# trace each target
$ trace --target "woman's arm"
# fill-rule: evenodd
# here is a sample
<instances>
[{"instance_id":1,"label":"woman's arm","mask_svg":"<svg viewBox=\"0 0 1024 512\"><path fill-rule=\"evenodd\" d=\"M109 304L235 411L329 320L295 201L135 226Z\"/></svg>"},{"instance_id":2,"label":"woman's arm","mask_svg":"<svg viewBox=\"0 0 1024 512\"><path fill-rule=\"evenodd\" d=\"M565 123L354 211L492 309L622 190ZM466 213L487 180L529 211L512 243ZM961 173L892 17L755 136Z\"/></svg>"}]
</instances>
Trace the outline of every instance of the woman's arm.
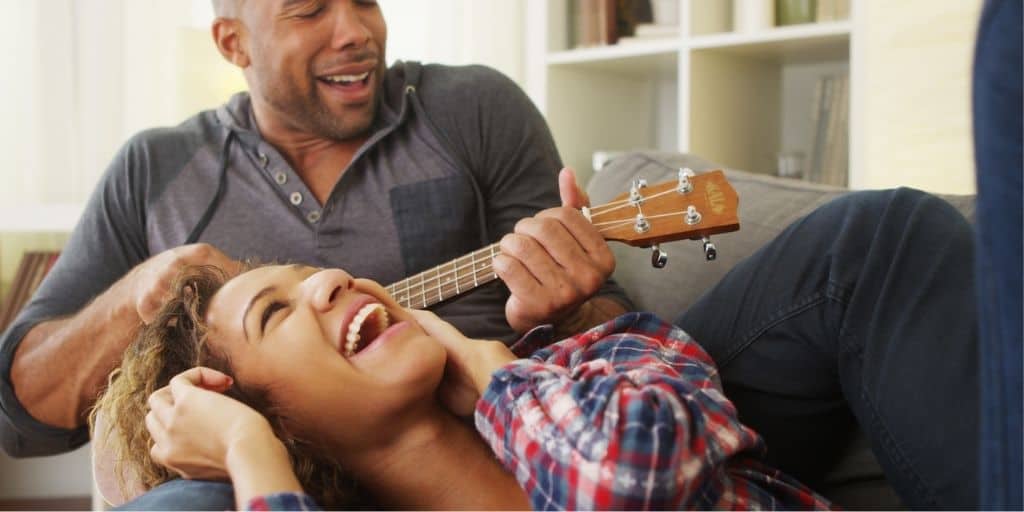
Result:
<instances>
[{"instance_id":1,"label":"woman's arm","mask_svg":"<svg viewBox=\"0 0 1024 512\"><path fill-rule=\"evenodd\" d=\"M681 330L648 314L627 314L603 325L538 351L531 359L516 360L502 364L495 347L461 337L430 318L425 318L427 330L440 339L463 368L458 373L482 396L476 406L476 426L498 457L527 492L534 509L772 508L826 508L830 505L800 484L756 461L763 450L761 437L739 422L734 406L724 397L716 380L717 371L709 356Z\"/></svg>"},{"instance_id":2,"label":"woman's arm","mask_svg":"<svg viewBox=\"0 0 1024 512\"><path fill-rule=\"evenodd\" d=\"M220 479L227 477L233 482L238 509L277 508L275 502L287 509L288 500L281 501L282 494L299 500L303 490L294 473L285 446L274 434L269 422L253 409L220 393L231 386L232 379L219 371L197 366L175 376L166 387L155 392L149 399L150 411L146 418L146 425L154 441L151 453L155 461L168 467L185 478Z\"/></svg>"}]
</instances>

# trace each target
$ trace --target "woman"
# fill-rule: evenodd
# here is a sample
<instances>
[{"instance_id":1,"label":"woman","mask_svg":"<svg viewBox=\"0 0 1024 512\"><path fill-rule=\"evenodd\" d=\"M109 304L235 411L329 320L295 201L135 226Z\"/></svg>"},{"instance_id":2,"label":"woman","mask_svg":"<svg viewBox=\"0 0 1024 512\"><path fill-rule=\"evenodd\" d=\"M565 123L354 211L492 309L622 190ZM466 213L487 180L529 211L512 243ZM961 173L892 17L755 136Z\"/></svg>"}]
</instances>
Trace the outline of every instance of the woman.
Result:
<instances>
[{"instance_id":1,"label":"woman","mask_svg":"<svg viewBox=\"0 0 1024 512\"><path fill-rule=\"evenodd\" d=\"M134 466L145 487L179 475L189 478L231 478L238 506L252 509L309 507L311 494L320 504L334 508L370 503L378 507L427 508L643 509L658 508L827 508L829 504L803 486L758 462L764 447L758 435L738 422L735 409L721 392L711 358L681 330L645 314L630 314L535 352L529 360L514 355L550 342L550 331L535 329L509 350L502 343L468 339L431 313L404 310L376 283L351 277L344 272L292 265L256 268L227 281L213 268L192 268L177 281L174 296L157 321L143 330L97 407L97 413L112 419L108 443L120 448L120 460ZM475 411L476 432L462 420Z\"/></svg>"}]
</instances>

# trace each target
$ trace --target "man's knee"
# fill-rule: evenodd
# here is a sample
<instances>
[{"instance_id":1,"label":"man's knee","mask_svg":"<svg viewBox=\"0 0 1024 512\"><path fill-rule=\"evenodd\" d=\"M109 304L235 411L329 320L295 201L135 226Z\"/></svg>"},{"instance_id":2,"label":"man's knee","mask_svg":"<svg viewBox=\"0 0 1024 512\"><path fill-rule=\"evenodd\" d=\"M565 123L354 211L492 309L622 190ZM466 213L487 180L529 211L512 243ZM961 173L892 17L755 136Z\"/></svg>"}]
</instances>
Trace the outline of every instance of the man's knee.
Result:
<instances>
[{"instance_id":1,"label":"man's knee","mask_svg":"<svg viewBox=\"0 0 1024 512\"><path fill-rule=\"evenodd\" d=\"M232 485L221 482L177 479L161 484L135 499L115 508L115 510L232 510L236 509Z\"/></svg>"},{"instance_id":2,"label":"man's knee","mask_svg":"<svg viewBox=\"0 0 1024 512\"><path fill-rule=\"evenodd\" d=\"M970 225L961 213L949 202L935 195L916 189L903 187L894 189L861 191L853 192L836 199L831 206L843 217L842 224L845 229L859 226L875 231L888 232L912 230L927 237L942 236L951 238L972 236Z\"/></svg>"}]
</instances>

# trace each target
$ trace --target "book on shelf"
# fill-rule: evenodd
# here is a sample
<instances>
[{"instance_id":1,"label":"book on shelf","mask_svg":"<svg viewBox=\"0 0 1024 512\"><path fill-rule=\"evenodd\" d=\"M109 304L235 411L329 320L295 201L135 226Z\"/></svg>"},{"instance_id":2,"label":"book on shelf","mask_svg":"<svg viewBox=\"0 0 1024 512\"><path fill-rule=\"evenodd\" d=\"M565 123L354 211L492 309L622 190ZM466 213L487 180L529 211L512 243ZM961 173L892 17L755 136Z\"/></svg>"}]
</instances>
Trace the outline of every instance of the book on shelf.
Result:
<instances>
[{"instance_id":1,"label":"book on shelf","mask_svg":"<svg viewBox=\"0 0 1024 512\"><path fill-rule=\"evenodd\" d=\"M618 36L616 28L617 19L616 15L617 5L616 0L574 0L571 4L573 11L570 16L573 21L573 47L580 48L616 44Z\"/></svg>"},{"instance_id":2,"label":"book on shelf","mask_svg":"<svg viewBox=\"0 0 1024 512\"><path fill-rule=\"evenodd\" d=\"M848 178L848 147L849 131L848 126L849 84L848 73L823 76L816 84L812 107L812 133L811 156L806 176L807 181L838 186L846 186Z\"/></svg>"},{"instance_id":3,"label":"book on shelf","mask_svg":"<svg viewBox=\"0 0 1024 512\"><path fill-rule=\"evenodd\" d=\"M569 18L571 22L571 47L582 48L632 42L657 38L679 37L678 22L665 23L672 18L662 3L653 4L651 0L572 0L569 4ZM669 0L674 3L679 0Z\"/></svg>"},{"instance_id":4,"label":"book on shelf","mask_svg":"<svg viewBox=\"0 0 1024 512\"><path fill-rule=\"evenodd\" d=\"M815 15L815 21L820 22L825 22L847 20L849 17L849 8L850 10L849 0L817 0Z\"/></svg>"},{"instance_id":5,"label":"book on shelf","mask_svg":"<svg viewBox=\"0 0 1024 512\"><path fill-rule=\"evenodd\" d=\"M619 37L619 42L624 44L676 38L680 37L680 31L678 25L661 25L650 23L644 23L636 25L633 36Z\"/></svg>"},{"instance_id":6,"label":"book on shelf","mask_svg":"<svg viewBox=\"0 0 1024 512\"><path fill-rule=\"evenodd\" d=\"M56 261L60 251L29 251L22 256L17 269L11 286L0 305L0 332L4 331L12 323L33 294Z\"/></svg>"}]
</instances>

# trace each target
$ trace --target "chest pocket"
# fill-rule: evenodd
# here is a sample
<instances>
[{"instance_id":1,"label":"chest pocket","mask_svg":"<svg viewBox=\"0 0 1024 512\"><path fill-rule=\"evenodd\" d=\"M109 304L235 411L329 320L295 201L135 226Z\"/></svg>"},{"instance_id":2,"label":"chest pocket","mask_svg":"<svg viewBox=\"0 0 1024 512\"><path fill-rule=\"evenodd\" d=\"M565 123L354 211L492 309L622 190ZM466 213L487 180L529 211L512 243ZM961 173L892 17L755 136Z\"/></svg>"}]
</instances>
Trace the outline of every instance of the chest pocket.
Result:
<instances>
[{"instance_id":1,"label":"chest pocket","mask_svg":"<svg viewBox=\"0 0 1024 512\"><path fill-rule=\"evenodd\" d=\"M480 229L475 198L471 186L464 178L452 176L393 187L390 192L390 203L407 276L441 264L480 248Z\"/></svg>"}]
</instances>

